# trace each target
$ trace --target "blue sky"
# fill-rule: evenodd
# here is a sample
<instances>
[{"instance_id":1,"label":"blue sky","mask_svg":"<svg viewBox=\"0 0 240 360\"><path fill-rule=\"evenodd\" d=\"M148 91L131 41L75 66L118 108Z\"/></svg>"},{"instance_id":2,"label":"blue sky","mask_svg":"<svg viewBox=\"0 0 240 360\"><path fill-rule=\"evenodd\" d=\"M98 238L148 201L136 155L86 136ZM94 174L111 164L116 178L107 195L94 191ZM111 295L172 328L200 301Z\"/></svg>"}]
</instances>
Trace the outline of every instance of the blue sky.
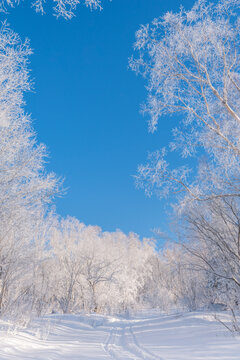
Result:
<instances>
[{"instance_id":1,"label":"blue sky","mask_svg":"<svg viewBox=\"0 0 240 360\"><path fill-rule=\"evenodd\" d=\"M140 104L144 102L146 95L144 80L137 76L128 69L128 59L133 53L134 34L141 24L148 23L168 10L176 11L182 3L187 9L193 5L193 1L187 0L114 0L110 2L104 0L104 11L91 11L83 6L79 6L76 17L69 21L54 18L50 7L44 16L35 13L26 2L11 10L8 15L1 15L2 20L7 19L9 24L22 38L26 37L30 39L34 53L31 57L30 67L35 84L33 92L26 95L27 110L32 116L39 140L47 145L50 155L48 169L65 178L66 195L56 200L57 212L64 216L68 215L75 216L86 224L99 225L105 230L113 231L118 228L126 232L133 231L143 236L152 236L151 229L159 227L166 231L168 219L168 201L160 201L154 197L148 199L142 191L135 188L133 176L139 164L145 162L148 151L153 151L167 144L170 138L171 121L162 123L157 133L151 135L147 130L147 117L143 117L139 112Z\"/></svg>"}]
</instances>

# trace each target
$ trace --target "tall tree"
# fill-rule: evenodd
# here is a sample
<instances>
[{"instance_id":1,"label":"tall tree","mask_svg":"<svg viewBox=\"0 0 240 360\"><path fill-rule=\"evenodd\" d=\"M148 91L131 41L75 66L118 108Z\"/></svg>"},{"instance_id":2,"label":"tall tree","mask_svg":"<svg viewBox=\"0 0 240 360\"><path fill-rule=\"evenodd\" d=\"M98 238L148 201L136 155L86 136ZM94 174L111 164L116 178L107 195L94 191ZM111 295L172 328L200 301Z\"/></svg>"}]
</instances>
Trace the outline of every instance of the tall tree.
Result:
<instances>
[{"instance_id":1,"label":"tall tree","mask_svg":"<svg viewBox=\"0 0 240 360\"><path fill-rule=\"evenodd\" d=\"M207 277L206 285L213 299L224 302L230 307L239 308L240 288L239 226L240 170L239 164L240 158L240 43L239 20L240 0L220 0L214 3L203 0L198 0L190 11L182 9L177 14L167 13L162 17L154 20L151 25L142 26L136 35L135 48L139 55L129 61L133 70L143 75L148 81L148 99L143 110L150 115L149 128L152 132L156 131L159 121L167 121L172 114L178 126L172 130L173 140L167 149L164 148L151 154L148 164L140 166L136 182L150 194L155 191L161 196L166 196L171 192L179 194L177 208L182 230L181 236L185 242L184 246L192 257L191 261L195 270ZM183 159L184 165L177 168L171 167L167 160L168 151L176 151ZM191 162L185 159L192 157Z\"/></svg>"},{"instance_id":2,"label":"tall tree","mask_svg":"<svg viewBox=\"0 0 240 360\"><path fill-rule=\"evenodd\" d=\"M193 200L202 200L210 198L238 196L240 192L239 160L240 156L240 99L239 95L240 87L240 64L239 0L221 0L216 3L210 3L204 0L198 0L190 11L181 9L179 13L166 13L163 17L155 19L151 25L142 26L136 34L135 48L139 55L129 61L133 70L143 75L147 80L148 98L143 110L150 115L149 130L153 132L157 129L159 120L167 122L172 114L180 125L173 129L173 140L169 146L150 155L150 161L145 165L140 166L137 181L150 194L156 190L160 196L166 196L170 191L179 192L185 191ZM186 160L183 166L176 168L171 167L166 158L169 151L176 151L184 158L191 157L197 161L198 170L195 178L191 168ZM203 161L198 161L199 157L203 157Z\"/></svg>"},{"instance_id":3,"label":"tall tree","mask_svg":"<svg viewBox=\"0 0 240 360\"><path fill-rule=\"evenodd\" d=\"M49 202L58 190L58 181L54 174L47 174L44 167L46 154L46 150L44 144L37 144L34 132L31 126L31 119L24 111L23 93L31 87L28 75L28 57L31 51L27 42L21 42L20 38L4 24L0 29L0 153L0 267L1 271L0 282L0 312L2 313L8 308L10 303L15 303L20 296L25 294L27 289L24 284L25 275L29 278L29 269L33 268L31 258L34 243L38 235L36 224L43 216Z\"/></svg>"}]
</instances>

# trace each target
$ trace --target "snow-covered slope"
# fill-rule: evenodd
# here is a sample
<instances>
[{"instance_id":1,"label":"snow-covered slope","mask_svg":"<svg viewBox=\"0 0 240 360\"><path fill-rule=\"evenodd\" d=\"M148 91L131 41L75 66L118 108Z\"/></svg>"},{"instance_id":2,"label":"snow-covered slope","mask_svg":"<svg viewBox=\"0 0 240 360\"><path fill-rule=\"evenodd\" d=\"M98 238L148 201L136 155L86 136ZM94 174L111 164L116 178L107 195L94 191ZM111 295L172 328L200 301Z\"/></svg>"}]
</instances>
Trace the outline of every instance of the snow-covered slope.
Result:
<instances>
[{"instance_id":1,"label":"snow-covered slope","mask_svg":"<svg viewBox=\"0 0 240 360\"><path fill-rule=\"evenodd\" d=\"M198 360L202 359L213 360L240 360L240 338L234 337L208 313L193 313L182 315L173 315L165 316L154 313L145 313L130 319L126 319L118 317L107 317L95 315L84 316L64 315L66 316L54 315L48 316L34 322L31 329L14 331L7 323L1 322L1 336L0 359L4 359L63 360L73 359L92 360L118 359L125 360L129 359L164 360ZM223 317L228 321L228 315L224 313Z\"/></svg>"}]
</instances>

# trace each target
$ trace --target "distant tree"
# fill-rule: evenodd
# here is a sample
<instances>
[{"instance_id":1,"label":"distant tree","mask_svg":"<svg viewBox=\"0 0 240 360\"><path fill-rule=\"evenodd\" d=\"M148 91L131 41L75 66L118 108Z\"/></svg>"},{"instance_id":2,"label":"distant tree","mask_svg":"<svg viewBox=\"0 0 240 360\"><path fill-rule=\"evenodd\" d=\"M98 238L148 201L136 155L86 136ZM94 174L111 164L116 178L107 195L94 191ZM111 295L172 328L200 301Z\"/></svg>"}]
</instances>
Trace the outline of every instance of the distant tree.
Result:
<instances>
[{"instance_id":1,"label":"distant tree","mask_svg":"<svg viewBox=\"0 0 240 360\"><path fill-rule=\"evenodd\" d=\"M52 232L50 244L51 248L51 261L47 262L52 269L48 286L54 290L48 298L52 298L52 307L60 310L65 313L83 310L93 312L121 312L126 311L132 308L136 308L147 298L142 295L145 283L149 278L151 266L147 260L153 255L154 249L153 244L145 239L142 243L136 234L132 234L126 235L120 231L112 232L103 232L98 226L87 226L80 222L74 218L69 217L65 219L61 219Z\"/></svg>"},{"instance_id":2,"label":"distant tree","mask_svg":"<svg viewBox=\"0 0 240 360\"><path fill-rule=\"evenodd\" d=\"M99 295L98 289L100 284L114 281L114 276L118 269L119 264L117 255L113 254L112 249L112 243L101 238L101 229L96 226L86 226L74 218L69 217L66 219L62 219L53 231L51 241L51 246L54 256L57 273L54 277L54 281L57 285L55 297L61 309L64 313L71 312L77 309L82 309L92 311L98 311Z\"/></svg>"}]
</instances>

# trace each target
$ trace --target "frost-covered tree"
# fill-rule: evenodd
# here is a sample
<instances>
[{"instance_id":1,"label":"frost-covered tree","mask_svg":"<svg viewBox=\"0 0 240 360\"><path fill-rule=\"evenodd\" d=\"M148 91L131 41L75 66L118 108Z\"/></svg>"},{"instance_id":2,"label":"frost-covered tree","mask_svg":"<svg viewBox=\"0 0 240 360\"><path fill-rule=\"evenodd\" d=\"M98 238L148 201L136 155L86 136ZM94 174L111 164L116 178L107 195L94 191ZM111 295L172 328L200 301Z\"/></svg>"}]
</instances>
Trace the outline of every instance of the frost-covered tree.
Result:
<instances>
[{"instance_id":1,"label":"frost-covered tree","mask_svg":"<svg viewBox=\"0 0 240 360\"><path fill-rule=\"evenodd\" d=\"M102 10L102 0L55 0L53 9L54 11L54 15L58 17L62 17L66 19L67 20L72 18L75 14L76 9L79 4L84 4L84 5L92 10L98 10L96 9ZM6 13L9 7L14 7L14 6L19 4L20 0L1 0L0 3L0 12L4 12ZM37 0L32 2L31 6L35 9L35 11L41 14L45 14L45 1L43 0Z\"/></svg>"},{"instance_id":2,"label":"frost-covered tree","mask_svg":"<svg viewBox=\"0 0 240 360\"><path fill-rule=\"evenodd\" d=\"M196 259L194 267L198 270L205 273L208 279L208 288L212 295L213 302L220 302L226 304L233 309L239 308L240 294L240 212L238 199L227 198L219 198L204 203L190 209L185 214L184 238L189 240L184 246L190 254Z\"/></svg>"},{"instance_id":3,"label":"frost-covered tree","mask_svg":"<svg viewBox=\"0 0 240 360\"><path fill-rule=\"evenodd\" d=\"M51 301L52 308L56 311L60 310L65 313L79 311L102 312L124 312L132 308L135 309L146 299L143 294L145 283L149 278L151 267L148 259L154 254L154 247L152 243L146 240L142 242L136 234L132 234L126 235L120 231L112 232L103 232L98 226L87 226L80 222L74 218L69 217L65 219L61 219L53 229L50 242L51 254L51 259L47 262L52 269L48 285L52 289L51 293L48 297Z\"/></svg>"},{"instance_id":4,"label":"frost-covered tree","mask_svg":"<svg viewBox=\"0 0 240 360\"><path fill-rule=\"evenodd\" d=\"M165 196L171 191L179 193L184 191L188 199L201 200L223 196L227 197L238 196L240 192L239 160L240 156L240 99L239 95L240 87L240 64L239 0L221 0L215 3L202 0L198 0L190 11L182 10L177 13L168 12L164 16L155 19L151 25L142 26L136 34L135 50L139 54L130 60L130 64L133 70L143 75L147 79L148 98L143 110L150 116L149 125L150 131L154 132L157 128L159 121L168 121L171 114L175 119L175 123L181 123L173 129L173 139L168 148L164 148L150 155L150 161L145 165L140 166L137 179L139 185L144 187L149 195L156 190L159 196ZM182 166L175 168L168 163L167 158L169 151L176 151L184 158L180 162ZM190 157L194 158L196 166L191 163L184 159ZM197 161L202 157L202 161Z\"/></svg>"},{"instance_id":5,"label":"frost-covered tree","mask_svg":"<svg viewBox=\"0 0 240 360\"><path fill-rule=\"evenodd\" d=\"M101 241L101 229L96 226L86 226L74 218L69 217L66 219L62 219L58 225L54 230L51 240L51 248L54 255L57 272L54 281L56 283L57 291L55 295L56 300L59 306L64 313L71 312L77 309L93 310L97 311L97 289L100 283L113 280L115 269L112 265L114 258L111 252L111 247L107 252L106 242Z\"/></svg>"},{"instance_id":6,"label":"frost-covered tree","mask_svg":"<svg viewBox=\"0 0 240 360\"><path fill-rule=\"evenodd\" d=\"M22 43L18 35L12 32L4 23L0 30L0 46L1 48L0 57L0 146L0 208L1 218L8 220L8 213L12 211L17 212L18 206L32 210L37 206L44 202L48 202L56 190L57 181L54 174L47 174L44 167L46 154L46 150L43 144L37 144L36 137L31 125L31 119L23 110L24 103L23 98L23 92L30 89L30 84L27 67L28 57L31 51L27 42Z\"/></svg>"},{"instance_id":7,"label":"frost-covered tree","mask_svg":"<svg viewBox=\"0 0 240 360\"><path fill-rule=\"evenodd\" d=\"M171 311L174 309L185 309L192 311L204 306L208 306L212 301L211 293L206 285L208 280L207 274L198 267L200 260L196 257L192 258L191 254L178 244L166 244L164 248L157 254L153 254L149 260L151 263L151 271L148 279L145 283L144 295L147 299L147 303L154 308L159 308L163 311Z\"/></svg>"},{"instance_id":8,"label":"frost-covered tree","mask_svg":"<svg viewBox=\"0 0 240 360\"><path fill-rule=\"evenodd\" d=\"M155 190L160 197L175 193L178 197L177 209L182 231L181 236L185 242L184 247L188 253L187 258L188 266L183 266L182 262L176 264L179 269L175 274L166 272L169 276L170 290L177 284L177 296L187 294L191 303L195 296L199 301L199 294L204 293L211 302L223 302L232 308L239 305L239 244L240 146L240 47L239 16L240 0L220 0L216 2L198 0L190 11L182 9L177 13L169 12L163 16L154 20L150 25L142 26L136 34L135 50L139 54L129 61L133 70L143 75L147 81L148 99L143 109L150 117L148 129L154 133L162 121L170 121L170 117L174 118L173 139L167 147L150 154L148 164L139 166L137 182L150 196ZM171 150L178 153L181 166L177 168L168 163L167 158ZM199 283L201 292L195 286L194 281L196 273L198 278L207 279L202 292L201 287L204 281Z\"/></svg>"},{"instance_id":9,"label":"frost-covered tree","mask_svg":"<svg viewBox=\"0 0 240 360\"><path fill-rule=\"evenodd\" d=\"M34 243L37 236L37 229L36 224L41 218L43 222L46 206L58 189L58 182L54 175L45 173L44 164L46 154L45 145L37 144L35 134L31 126L30 117L24 113L23 93L30 88L27 65L29 55L31 51L27 42L22 43L18 35L9 29L7 25L3 24L0 30L0 267L1 271L0 288L0 313L2 314L9 309L11 304L17 304L21 298L29 292L29 277L31 273Z\"/></svg>"}]
</instances>

